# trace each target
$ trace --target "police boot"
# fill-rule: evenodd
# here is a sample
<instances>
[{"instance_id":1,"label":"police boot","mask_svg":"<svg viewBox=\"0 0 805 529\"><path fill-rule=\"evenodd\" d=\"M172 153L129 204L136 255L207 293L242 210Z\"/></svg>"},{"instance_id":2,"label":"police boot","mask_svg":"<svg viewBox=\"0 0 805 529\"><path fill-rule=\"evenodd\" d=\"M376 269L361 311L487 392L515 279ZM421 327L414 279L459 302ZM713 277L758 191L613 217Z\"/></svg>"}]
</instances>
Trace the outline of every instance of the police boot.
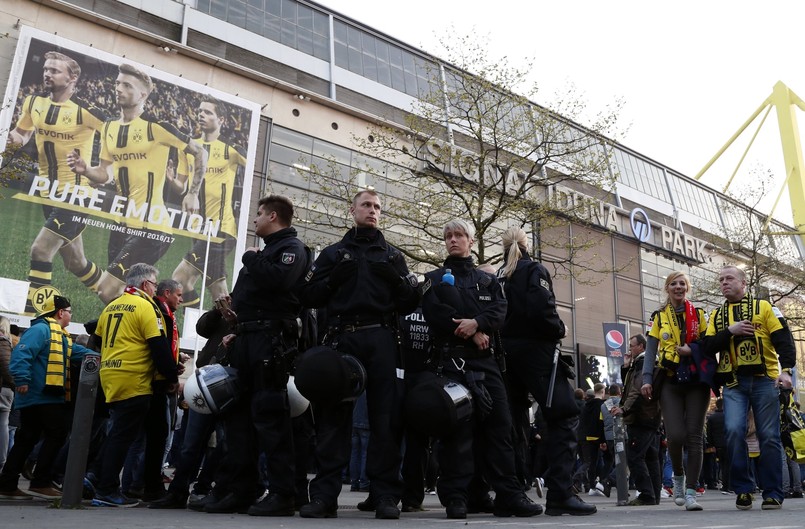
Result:
<instances>
[{"instance_id":1,"label":"police boot","mask_svg":"<svg viewBox=\"0 0 805 529\"><path fill-rule=\"evenodd\" d=\"M389 497L383 497L377 502L375 510L375 519L399 519L400 515L400 511L397 505L397 501Z\"/></svg>"},{"instance_id":2,"label":"police boot","mask_svg":"<svg viewBox=\"0 0 805 529\"><path fill-rule=\"evenodd\" d=\"M263 500L249 507L248 514L252 516L294 516L294 502L292 498L275 493L269 493Z\"/></svg>"},{"instance_id":3,"label":"police boot","mask_svg":"<svg viewBox=\"0 0 805 529\"><path fill-rule=\"evenodd\" d=\"M588 504L581 500L578 495L573 495L562 501L557 501L549 499L546 502L545 514L551 516L559 516L564 514L575 515L590 515L597 512L597 506Z\"/></svg>"},{"instance_id":4,"label":"police boot","mask_svg":"<svg viewBox=\"0 0 805 529\"><path fill-rule=\"evenodd\" d=\"M305 518L337 518L337 506L328 505L324 500L315 497L311 502L303 506L300 510L300 517Z\"/></svg>"},{"instance_id":5,"label":"police boot","mask_svg":"<svg viewBox=\"0 0 805 529\"><path fill-rule=\"evenodd\" d=\"M376 503L375 503L374 499L370 493L365 500L358 503L356 507L359 511L367 512L375 511L376 507Z\"/></svg>"},{"instance_id":6,"label":"police boot","mask_svg":"<svg viewBox=\"0 0 805 529\"><path fill-rule=\"evenodd\" d=\"M448 501L446 508L446 514L448 519L466 519L468 511L466 502L463 499L457 498Z\"/></svg>"},{"instance_id":7,"label":"police boot","mask_svg":"<svg viewBox=\"0 0 805 529\"><path fill-rule=\"evenodd\" d=\"M182 495L170 490L161 498L151 502L147 507L151 509L185 509L187 502L187 495Z\"/></svg>"},{"instance_id":8,"label":"police boot","mask_svg":"<svg viewBox=\"0 0 805 529\"><path fill-rule=\"evenodd\" d=\"M235 513L246 514L253 500L250 496L245 499L243 495L230 492L218 501L209 503L204 506L204 512L209 513Z\"/></svg>"},{"instance_id":9,"label":"police boot","mask_svg":"<svg viewBox=\"0 0 805 529\"><path fill-rule=\"evenodd\" d=\"M204 512L206 505L218 502L221 499L214 488L210 493L203 497L198 499L192 499L188 502L187 507L192 510L200 512Z\"/></svg>"},{"instance_id":10,"label":"police boot","mask_svg":"<svg viewBox=\"0 0 805 529\"><path fill-rule=\"evenodd\" d=\"M512 516L521 517L529 517L541 514L543 511L542 507L531 500L523 493L520 493L511 498L506 504L495 502L494 516L501 517L508 517Z\"/></svg>"}]
</instances>

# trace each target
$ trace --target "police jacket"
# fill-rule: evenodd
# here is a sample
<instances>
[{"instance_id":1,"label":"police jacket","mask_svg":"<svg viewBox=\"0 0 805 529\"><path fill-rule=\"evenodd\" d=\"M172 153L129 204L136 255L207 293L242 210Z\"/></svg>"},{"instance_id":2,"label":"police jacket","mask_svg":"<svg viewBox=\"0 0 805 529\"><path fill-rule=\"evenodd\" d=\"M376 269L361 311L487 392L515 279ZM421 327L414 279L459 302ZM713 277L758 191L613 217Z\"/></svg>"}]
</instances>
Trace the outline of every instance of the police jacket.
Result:
<instances>
[{"instance_id":1,"label":"police jacket","mask_svg":"<svg viewBox=\"0 0 805 529\"><path fill-rule=\"evenodd\" d=\"M455 336L454 332L458 326L452 319L475 319L478 324L478 330L488 335L491 341L494 332L499 330L505 321L507 302L500 285L494 275L476 269L471 258L448 257L443 267L425 274L424 292L422 306L424 316L429 325L434 344L438 347L477 349L472 339L463 339ZM446 269L450 269L455 278L455 286L441 282Z\"/></svg>"},{"instance_id":2,"label":"police jacket","mask_svg":"<svg viewBox=\"0 0 805 529\"><path fill-rule=\"evenodd\" d=\"M415 281L408 280L409 272L403 256L399 250L386 242L382 232L376 229L352 227L340 241L325 248L317 258L300 289L301 300L305 306L313 308L326 307L329 326L336 326L340 323L351 324L372 324L381 323L397 326L397 315L411 313L418 306L419 296ZM356 260L358 269L342 284L334 286L330 283L330 273L343 260ZM383 262L391 264L400 277L400 282L393 285L376 273L369 265Z\"/></svg>"},{"instance_id":3,"label":"police jacket","mask_svg":"<svg viewBox=\"0 0 805 529\"><path fill-rule=\"evenodd\" d=\"M264 238L265 246L262 250L245 252L242 258L243 267L240 271L231 296L233 308L239 322L266 320L295 320L300 312L301 306L295 291L308 266L306 249L293 226L279 230Z\"/></svg>"},{"instance_id":4,"label":"police jacket","mask_svg":"<svg viewBox=\"0 0 805 529\"><path fill-rule=\"evenodd\" d=\"M556 310L556 302L552 287L552 281L547 269L541 264L532 260L525 252L510 278L505 278L500 271L497 276L503 286L508 305L505 322L500 335L505 338L525 339L556 342L565 336L565 327Z\"/></svg>"},{"instance_id":5,"label":"police jacket","mask_svg":"<svg viewBox=\"0 0 805 529\"><path fill-rule=\"evenodd\" d=\"M201 367L207 365L211 362L212 357L216 354L224 336L232 332L231 326L223 317L218 309L213 309L204 313L198 320L196 324L196 331L198 335L207 339L206 343L199 353L195 363L196 367Z\"/></svg>"}]
</instances>

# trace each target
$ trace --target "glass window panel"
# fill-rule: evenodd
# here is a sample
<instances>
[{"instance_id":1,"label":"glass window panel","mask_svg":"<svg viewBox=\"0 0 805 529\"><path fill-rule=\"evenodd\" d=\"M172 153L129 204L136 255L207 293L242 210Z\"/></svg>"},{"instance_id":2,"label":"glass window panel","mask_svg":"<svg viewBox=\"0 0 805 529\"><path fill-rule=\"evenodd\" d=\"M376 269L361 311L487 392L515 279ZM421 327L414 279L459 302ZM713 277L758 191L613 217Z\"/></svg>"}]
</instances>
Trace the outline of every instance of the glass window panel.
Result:
<instances>
[{"instance_id":1,"label":"glass window panel","mask_svg":"<svg viewBox=\"0 0 805 529\"><path fill-rule=\"evenodd\" d=\"M405 79L404 74L402 70L397 68L390 68L391 87L399 91L404 92L405 90Z\"/></svg>"},{"instance_id":2,"label":"glass window panel","mask_svg":"<svg viewBox=\"0 0 805 529\"><path fill-rule=\"evenodd\" d=\"M277 126L275 126L272 131L272 144L281 144L308 153L312 152L313 138L307 135L293 131L289 129Z\"/></svg>"},{"instance_id":3,"label":"glass window panel","mask_svg":"<svg viewBox=\"0 0 805 529\"><path fill-rule=\"evenodd\" d=\"M281 19L273 15L267 14L265 16L263 31L263 36L277 42L281 42Z\"/></svg>"},{"instance_id":4,"label":"glass window panel","mask_svg":"<svg viewBox=\"0 0 805 529\"><path fill-rule=\"evenodd\" d=\"M313 31L313 10L309 7L298 3L297 10L297 24L301 27Z\"/></svg>"},{"instance_id":5,"label":"glass window panel","mask_svg":"<svg viewBox=\"0 0 805 529\"><path fill-rule=\"evenodd\" d=\"M632 241L626 240L619 238L614 238L615 250L615 265L619 275L636 280L640 280L639 257L639 246Z\"/></svg>"},{"instance_id":6,"label":"glass window panel","mask_svg":"<svg viewBox=\"0 0 805 529\"><path fill-rule=\"evenodd\" d=\"M297 11L298 3L294 0L282 0L282 9L281 18L285 21L289 22L295 25L297 21Z\"/></svg>"},{"instance_id":7,"label":"glass window panel","mask_svg":"<svg viewBox=\"0 0 805 529\"><path fill-rule=\"evenodd\" d=\"M244 3L236 0L230 0L227 13L227 21L232 24L239 27L245 28L246 22L246 7Z\"/></svg>"},{"instance_id":8,"label":"glass window panel","mask_svg":"<svg viewBox=\"0 0 805 529\"><path fill-rule=\"evenodd\" d=\"M616 283L618 298L618 317L622 319L625 318L641 320L643 316L641 290L639 281L634 281L621 277L616 277Z\"/></svg>"},{"instance_id":9,"label":"glass window panel","mask_svg":"<svg viewBox=\"0 0 805 529\"><path fill-rule=\"evenodd\" d=\"M362 58L362 54L358 48L349 47L349 70L359 75L363 75Z\"/></svg>"},{"instance_id":10,"label":"glass window panel","mask_svg":"<svg viewBox=\"0 0 805 529\"><path fill-rule=\"evenodd\" d=\"M314 24L313 28L316 33L323 36L328 37L329 35L329 16L323 13L314 10L313 19Z\"/></svg>"},{"instance_id":11,"label":"glass window panel","mask_svg":"<svg viewBox=\"0 0 805 529\"><path fill-rule=\"evenodd\" d=\"M226 20L226 16L227 0L211 0L211 5L210 14L213 16L222 20Z\"/></svg>"},{"instance_id":12,"label":"glass window panel","mask_svg":"<svg viewBox=\"0 0 805 529\"><path fill-rule=\"evenodd\" d=\"M283 19L281 23L281 43L286 45L290 47L296 48L296 30L297 26Z\"/></svg>"},{"instance_id":13,"label":"glass window panel","mask_svg":"<svg viewBox=\"0 0 805 529\"><path fill-rule=\"evenodd\" d=\"M314 155L320 156L324 158L331 159L343 164L349 164L351 159L351 151L348 149L331 143L319 140L314 140L312 151Z\"/></svg>"},{"instance_id":14,"label":"glass window panel","mask_svg":"<svg viewBox=\"0 0 805 529\"><path fill-rule=\"evenodd\" d=\"M282 4L282 0L265 0L265 10L269 13L280 18L282 10L281 8Z\"/></svg>"},{"instance_id":15,"label":"glass window panel","mask_svg":"<svg viewBox=\"0 0 805 529\"><path fill-rule=\"evenodd\" d=\"M311 31L301 26L297 28L297 49L302 52L313 56L313 40Z\"/></svg>"},{"instance_id":16,"label":"glass window panel","mask_svg":"<svg viewBox=\"0 0 805 529\"><path fill-rule=\"evenodd\" d=\"M313 55L317 58L327 61L331 60L330 59L330 53L329 40L327 36L317 34L313 34Z\"/></svg>"},{"instance_id":17,"label":"glass window panel","mask_svg":"<svg viewBox=\"0 0 805 529\"><path fill-rule=\"evenodd\" d=\"M348 26L339 20L334 20L334 39L336 43L341 43L345 45L348 43Z\"/></svg>"},{"instance_id":18,"label":"glass window panel","mask_svg":"<svg viewBox=\"0 0 805 529\"><path fill-rule=\"evenodd\" d=\"M209 13L210 9L210 0L197 0L197 4L196 9L201 12L205 13Z\"/></svg>"},{"instance_id":19,"label":"glass window panel","mask_svg":"<svg viewBox=\"0 0 805 529\"><path fill-rule=\"evenodd\" d=\"M367 53L363 53L362 56L363 71L363 75L370 80L377 81L377 62L374 56Z\"/></svg>"},{"instance_id":20,"label":"glass window panel","mask_svg":"<svg viewBox=\"0 0 805 529\"><path fill-rule=\"evenodd\" d=\"M347 46L336 42L334 48L335 60L335 64L340 67L345 69L349 69L349 52Z\"/></svg>"},{"instance_id":21,"label":"glass window panel","mask_svg":"<svg viewBox=\"0 0 805 529\"><path fill-rule=\"evenodd\" d=\"M264 8L264 0L247 0L247 2L248 6L257 8L258 9L262 11Z\"/></svg>"},{"instance_id":22,"label":"glass window panel","mask_svg":"<svg viewBox=\"0 0 805 529\"><path fill-rule=\"evenodd\" d=\"M259 7L248 5L246 13L246 29L251 32L259 34L262 34L264 22L264 11Z\"/></svg>"},{"instance_id":23,"label":"glass window panel","mask_svg":"<svg viewBox=\"0 0 805 529\"><path fill-rule=\"evenodd\" d=\"M359 50L361 49L361 33L362 33L359 29L349 26L348 29L348 45L352 48Z\"/></svg>"}]
</instances>

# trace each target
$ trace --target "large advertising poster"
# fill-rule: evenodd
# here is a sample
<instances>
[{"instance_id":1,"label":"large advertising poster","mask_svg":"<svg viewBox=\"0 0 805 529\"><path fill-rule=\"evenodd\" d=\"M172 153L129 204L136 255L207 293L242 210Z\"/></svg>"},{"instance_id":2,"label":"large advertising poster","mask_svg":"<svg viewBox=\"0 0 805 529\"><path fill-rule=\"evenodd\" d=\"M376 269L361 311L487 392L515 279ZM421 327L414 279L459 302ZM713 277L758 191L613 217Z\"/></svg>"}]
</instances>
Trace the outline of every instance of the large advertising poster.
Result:
<instances>
[{"instance_id":1,"label":"large advertising poster","mask_svg":"<svg viewBox=\"0 0 805 529\"><path fill-rule=\"evenodd\" d=\"M197 306L206 269L204 306L209 307L211 298L228 292L246 241L236 235L246 233L259 119L259 105L142 64L30 28L22 29L0 117L0 141L4 149L0 169L0 241L0 312L23 327L42 308L43 301L56 292L71 299L74 323L94 320L105 304L123 292L125 273L138 261L157 266L160 279L173 279L184 285L185 303Z\"/></svg>"},{"instance_id":2,"label":"large advertising poster","mask_svg":"<svg viewBox=\"0 0 805 529\"><path fill-rule=\"evenodd\" d=\"M609 322L602 323L604 335L605 347L607 362L607 384L613 384L615 383L622 384L620 373L620 369L624 362L624 357L628 348L627 327L625 323Z\"/></svg>"}]
</instances>

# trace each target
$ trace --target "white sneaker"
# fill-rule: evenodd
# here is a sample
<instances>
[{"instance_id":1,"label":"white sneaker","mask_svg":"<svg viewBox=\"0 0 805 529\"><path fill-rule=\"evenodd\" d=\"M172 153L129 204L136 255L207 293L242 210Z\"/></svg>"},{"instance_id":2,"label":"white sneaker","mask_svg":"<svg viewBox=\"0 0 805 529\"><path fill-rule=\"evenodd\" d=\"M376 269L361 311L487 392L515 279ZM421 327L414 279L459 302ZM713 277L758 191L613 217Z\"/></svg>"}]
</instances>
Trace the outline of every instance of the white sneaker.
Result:
<instances>
[{"instance_id":1,"label":"white sneaker","mask_svg":"<svg viewBox=\"0 0 805 529\"><path fill-rule=\"evenodd\" d=\"M663 499L666 499L671 497L671 496L664 487L661 487L660 493L660 497Z\"/></svg>"},{"instance_id":2,"label":"white sneaker","mask_svg":"<svg viewBox=\"0 0 805 529\"><path fill-rule=\"evenodd\" d=\"M534 487L536 494L539 498L543 498L544 488L544 482L542 478L536 478L534 481L533 487Z\"/></svg>"},{"instance_id":3,"label":"white sneaker","mask_svg":"<svg viewBox=\"0 0 805 529\"><path fill-rule=\"evenodd\" d=\"M588 496L605 496L603 492L604 491L599 490L596 488L590 488L588 492Z\"/></svg>"},{"instance_id":4,"label":"white sneaker","mask_svg":"<svg viewBox=\"0 0 805 529\"><path fill-rule=\"evenodd\" d=\"M687 489L685 497L685 502L684 504L687 511L700 511L704 509L702 507L696 500L695 490Z\"/></svg>"}]
</instances>

